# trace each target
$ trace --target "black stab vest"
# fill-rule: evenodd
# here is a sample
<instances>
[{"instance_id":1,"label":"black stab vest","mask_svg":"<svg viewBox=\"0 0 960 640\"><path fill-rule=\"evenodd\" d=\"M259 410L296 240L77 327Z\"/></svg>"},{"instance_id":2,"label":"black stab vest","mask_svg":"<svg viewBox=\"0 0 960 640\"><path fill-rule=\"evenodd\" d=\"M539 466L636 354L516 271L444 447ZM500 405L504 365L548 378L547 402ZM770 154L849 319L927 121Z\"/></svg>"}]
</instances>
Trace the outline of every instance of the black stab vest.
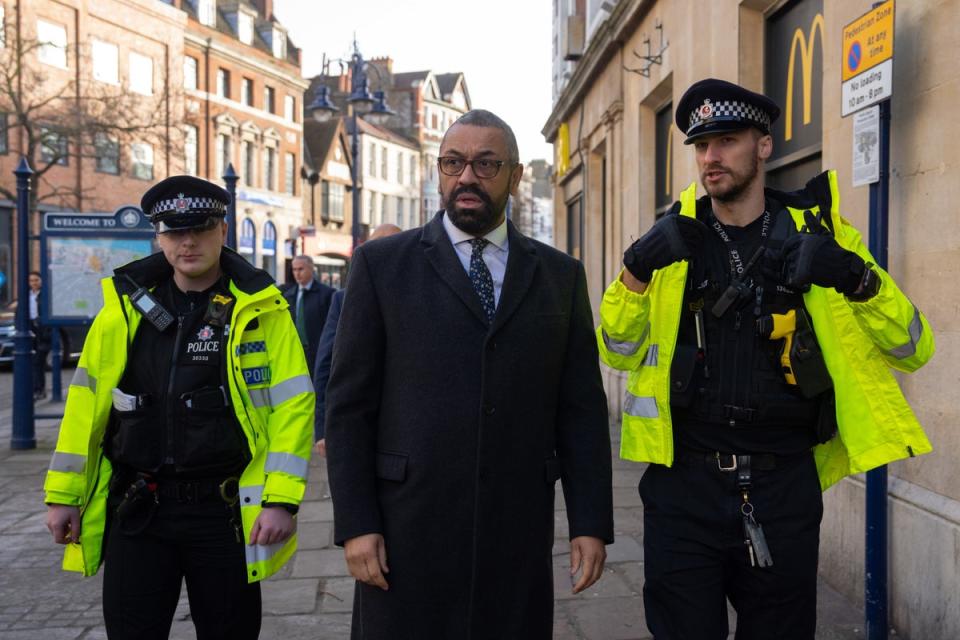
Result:
<instances>
[{"instance_id":1,"label":"black stab vest","mask_svg":"<svg viewBox=\"0 0 960 640\"><path fill-rule=\"evenodd\" d=\"M815 444L822 399L804 399L796 387L787 384L781 371L780 356L785 341L768 339L757 334L756 321L760 316L804 308L802 295L764 278L758 262L748 273L749 294L738 299L721 318L716 318L710 311L734 279L729 249L735 246L745 263L761 244L777 252L789 235L796 232L790 213L778 203L768 199L766 205L771 214L769 234L765 241L760 236L761 218L742 229L726 228L732 240L729 246L711 227L709 199L703 198L697 202L697 217L711 229L702 254L690 264L676 349L671 370L671 406L673 421L682 442L684 429L697 428L702 435L705 427L735 430L739 433L725 433L715 441L726 443L741 441L740 450L763 450L770 441L769 429L778 429L777 439L786 437L785 448L798 450ZM703 331L698 344L695 310L702 309ZM713 445L714 437L695 437Z\"/></svg>"},{"instance_id":2,"label":"black stab vest","mask_svg":"<svg viewBox=\"0 0 960 640\"><path fill-rule=\"evenodd\" d=\"M226 377L226 348L229 312L223 322L209 316L207 307L214 295L232 296L223 279L206 291L184 293L179 291L171 278L156 286L154 296L177 318L163 333L142 319L129 351L127 365L118 387L125 394L139 398L142 406L130 411L119 411L113 406L104 450L112 462L128 469L182 479L221 478L240 473L250 459L248 444L230 403Z\"/></svg>"}]
</instances>

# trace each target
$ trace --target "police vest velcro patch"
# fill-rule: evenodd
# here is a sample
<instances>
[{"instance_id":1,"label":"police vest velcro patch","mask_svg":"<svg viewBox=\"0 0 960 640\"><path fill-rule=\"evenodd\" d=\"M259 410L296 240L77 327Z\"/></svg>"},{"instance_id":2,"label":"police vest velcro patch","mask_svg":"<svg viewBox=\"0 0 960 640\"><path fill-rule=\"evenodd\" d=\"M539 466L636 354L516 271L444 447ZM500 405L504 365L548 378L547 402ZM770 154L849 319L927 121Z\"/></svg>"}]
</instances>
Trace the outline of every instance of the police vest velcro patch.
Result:
<instances>
[{"instance_id":1,"label":"police vest velcro patch","mask_svg":"<svg viewBox=\"0 0 960 640\"><path fill-rule=\"evenodd\" d=\"M246 384L248 385L266 384L270 382L271 374L269 366L262 366L260 367L246 368L242 370L243 377Z\"/></svg>"}]
</instances>

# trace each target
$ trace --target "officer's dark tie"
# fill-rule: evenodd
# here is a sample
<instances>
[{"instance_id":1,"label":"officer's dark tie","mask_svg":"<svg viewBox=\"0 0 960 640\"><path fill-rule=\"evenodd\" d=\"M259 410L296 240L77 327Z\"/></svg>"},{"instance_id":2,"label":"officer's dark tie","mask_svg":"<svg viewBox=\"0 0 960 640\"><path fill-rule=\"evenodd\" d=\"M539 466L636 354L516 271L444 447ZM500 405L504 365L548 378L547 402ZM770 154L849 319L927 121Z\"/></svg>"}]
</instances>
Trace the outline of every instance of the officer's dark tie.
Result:
<instances>
[{"instance_id":1,"label":"officer's dark tie","mask_svg":"<svg viewBox=\"0 0 960 640\"><path fill-rule=\"evenodd\" d=\"M299 287L296 303L296 317L295 324L302 344L307 344L307 334L305 320L303 299L305 295L305 288Z\"/></svg>"},{"instance_id":2,"label":"officer's dark tie","mask_svg":"<svg viewBox=\"0 0 960 640\"><path fill-rule=\"evenodd\" d=\"M482 306L487 317L488 322L492 322L495 311L495 302L493 281L489 270L483 259L482 254L489 241L481 237L470 240L472 251L470 262L469 275L474 288L479 296Z\"/></svg>"}]
</instances>

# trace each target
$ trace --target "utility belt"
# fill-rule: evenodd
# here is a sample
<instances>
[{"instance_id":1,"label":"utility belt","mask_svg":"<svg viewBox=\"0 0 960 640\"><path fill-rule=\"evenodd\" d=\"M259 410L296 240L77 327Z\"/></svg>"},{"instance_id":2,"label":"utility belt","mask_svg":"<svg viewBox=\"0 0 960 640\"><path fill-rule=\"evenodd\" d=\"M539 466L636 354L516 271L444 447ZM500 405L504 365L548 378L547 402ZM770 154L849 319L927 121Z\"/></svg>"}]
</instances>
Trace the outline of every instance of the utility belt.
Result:
<instances>
[{"instance_id":1,"label":"utility belt","mask_svg":"<svg viewBox=\"0 0 960 640\"><path fill-rule=\"evenodd\" d=\"M226 478L181 480L156 477L150 474L135 472L120 472L113 475L110 486L110 495L126 497L131 488L142 497L148 497L156 502L165 501L187 504L198 504L221 501L231 504L236 502L239 492L239 481L235 475Z\"/></svg>"},{"instance_id":2,"label":"utility belt","mask_svg":"<svg viewBox=\"0 0 960 640\"><path fill-rule=\"evenodd\" d=\"M757 471L772 471L778 469L788 468L812 455L810 451L804 451L793 454L784 455L766 454L743 454L699 451L685 448L676 449L675 456L676 462L688 466L695 466L704 465L709 468L725 473L731 473L741 469L750 468Z\"/></svg>"},{"instance_id":3,"label":"utility belt","mask_svg":"<svg viewBox=\"0 0 960 640\"><path fill-rule=\"evenodd\" d=\"M115 506L111 514L117 519L119 530L126 535L136 535L143 532L151 523L160 502L171 502L183 504L222 504L228 510L230 523L237 532L237 540L241 540L239 525L239 480L236 476L220 479L179 480L158 478L146 473L117 471L110 480L110 504Z\"/></svg>"}]
</instances>

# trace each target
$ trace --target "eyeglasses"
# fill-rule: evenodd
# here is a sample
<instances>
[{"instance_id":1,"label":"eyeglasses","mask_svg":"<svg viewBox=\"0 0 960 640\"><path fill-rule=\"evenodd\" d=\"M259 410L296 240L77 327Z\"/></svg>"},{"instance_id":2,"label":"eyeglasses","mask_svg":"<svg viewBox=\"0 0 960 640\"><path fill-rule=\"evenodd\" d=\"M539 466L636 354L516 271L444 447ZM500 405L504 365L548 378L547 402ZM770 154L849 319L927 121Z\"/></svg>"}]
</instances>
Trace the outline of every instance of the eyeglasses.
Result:
<instances>
[{"instance_id":1,"label":"eyeglasses","mask_svg":"<svg viewBox=\"0 0 960 640\"><path fill-rule=\"evenodd\" d=\"M469 161L459 157L451 156L442 156L438 158L438 166L440 171L444 174L450 176L460 176L469 164L473 172L477 177L485 179L491 179L497 176L501 167L507 163L504 161L485 158L475 159Z\"/></svg>"}]
</instances>

